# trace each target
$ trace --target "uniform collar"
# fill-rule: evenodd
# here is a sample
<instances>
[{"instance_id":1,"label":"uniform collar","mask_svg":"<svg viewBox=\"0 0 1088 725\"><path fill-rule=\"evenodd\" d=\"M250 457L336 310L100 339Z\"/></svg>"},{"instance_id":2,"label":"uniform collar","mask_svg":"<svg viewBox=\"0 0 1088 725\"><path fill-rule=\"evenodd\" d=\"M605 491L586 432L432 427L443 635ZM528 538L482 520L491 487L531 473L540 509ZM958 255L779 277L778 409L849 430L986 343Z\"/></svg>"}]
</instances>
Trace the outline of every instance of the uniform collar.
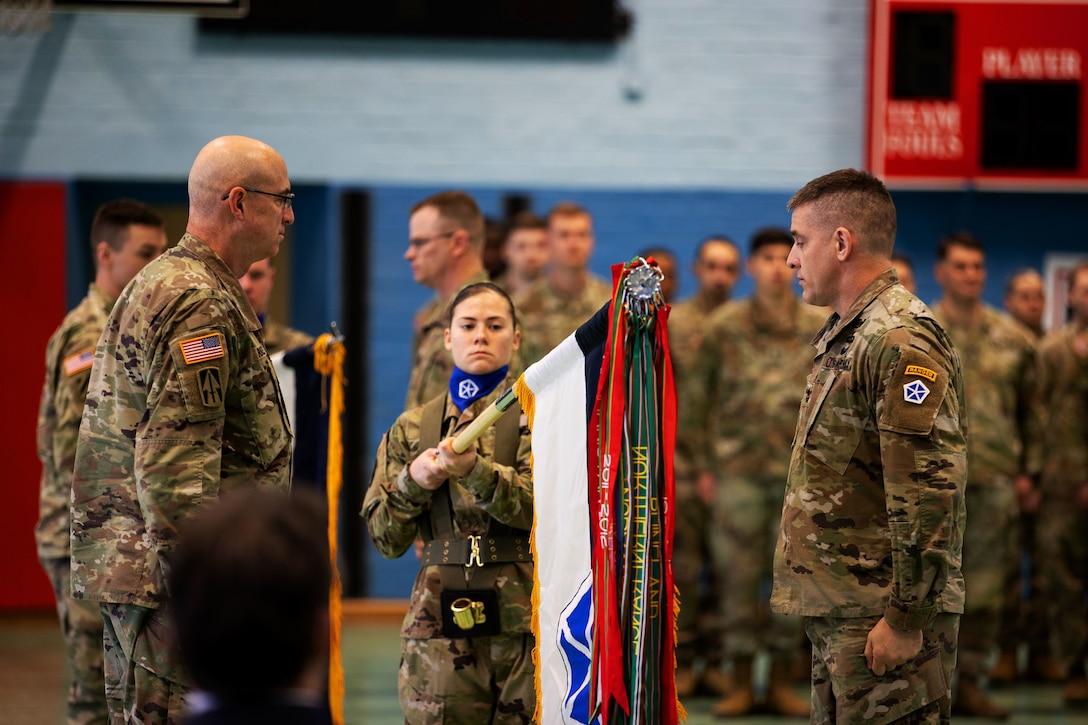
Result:
<instances>
[{"instance_id":1,"label":"uniform collar","mask_svg":"<svg viewBox=\"0 0 1088 725\"><path fill-rule=\"evenodd\" d=\"M88 288L88 297L92 299L95 303L98 306L108 314L116 302L116 298L111 295L95 283L91 282Z\"/></svg>"},{"instance_id":2,"label":"uniform collar","mask_svg":"<svg viewBox=\"0 0 1088 725\"><path fill-rule=\"evenodd\" d=\"M190 233L186 232L175 247L203 261L208 269L219 282L221 287L233 297L250 330L256 331L261 329L261 324L241 287L237 278L218 254L203 241Z\"/></svg>"},{"instance_id":3,"label":"uniform collar","mask_svg":"<svg viewBox=\"0 0 1088 725\"><path fill-rule=\"evenodd\" d=\"M878 276L865 287L848 309L846 313L841 317L836 312L832 313L828 320L812 340L813 345L817 351L817 355L823 354L831 344L847 326L852 325L861 313L882 293L890 287L899 281L893 268L889 268Z\"/></svg>"}]
</instances>

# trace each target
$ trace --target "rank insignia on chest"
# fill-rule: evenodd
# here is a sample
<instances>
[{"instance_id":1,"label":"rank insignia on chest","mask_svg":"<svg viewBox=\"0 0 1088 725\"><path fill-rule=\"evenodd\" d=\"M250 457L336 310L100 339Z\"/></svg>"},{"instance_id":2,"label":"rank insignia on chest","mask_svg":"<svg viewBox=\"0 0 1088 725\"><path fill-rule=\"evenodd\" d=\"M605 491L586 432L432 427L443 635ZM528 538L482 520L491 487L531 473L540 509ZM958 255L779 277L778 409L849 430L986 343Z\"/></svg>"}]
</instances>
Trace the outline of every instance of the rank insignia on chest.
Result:
<instances>
[{"instance_id":1,"label":"rank insignia on chest","mask_svg":"<svg viewBox=\"0 0 1088 725\"><path fill-rule=\"evenodd\" d=\"M92 366L94 353L93 347L68 357L63 361L63 365L66 375L70 376L87 369Z\"/></svg>"},{"instance_id":2,"label":"rank insignia on chest","mask_svg":"<svg viewBox=\"0 0 1088 725\"><path fill-rule=\"evenodd\" d=\"M216 332L178 342L183 358L187 364L195 363L224 357L225 353L223 345L222 336L217 332Z\"/></svg>"},{"instance_id":3,"label":"rank insignia on chest","mask_svg":"<svg viewBox=\"0 0 1088 725\"><path fill-rule=\"evenodd\" d=\"M929 396L930 390L919 379L905 384L903 388L904 392L904 400L909 403L920 404Z\"/></svg>"}]
</instances>

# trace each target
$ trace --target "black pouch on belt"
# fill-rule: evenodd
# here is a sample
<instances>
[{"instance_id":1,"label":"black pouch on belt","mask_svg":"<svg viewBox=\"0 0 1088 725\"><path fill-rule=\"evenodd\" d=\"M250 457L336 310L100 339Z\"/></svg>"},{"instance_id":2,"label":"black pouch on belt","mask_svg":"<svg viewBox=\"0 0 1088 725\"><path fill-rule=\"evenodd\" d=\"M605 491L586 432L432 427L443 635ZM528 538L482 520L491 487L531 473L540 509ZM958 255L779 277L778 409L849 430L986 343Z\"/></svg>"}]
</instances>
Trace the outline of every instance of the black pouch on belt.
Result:
<instances>
[{"instance_id":1,"label":"black pouch on belt","mask_svg":"<svg viewBox=\"0 0 1088 725\"><path fill-rule=\"evenodd\" d=\"M440 601L444 636L448 638L462 638L492 636L500 634L500 617L497 593L494 589L480 589L476 590L443 590L440 595Z\"/></svg>"}]
</instances>

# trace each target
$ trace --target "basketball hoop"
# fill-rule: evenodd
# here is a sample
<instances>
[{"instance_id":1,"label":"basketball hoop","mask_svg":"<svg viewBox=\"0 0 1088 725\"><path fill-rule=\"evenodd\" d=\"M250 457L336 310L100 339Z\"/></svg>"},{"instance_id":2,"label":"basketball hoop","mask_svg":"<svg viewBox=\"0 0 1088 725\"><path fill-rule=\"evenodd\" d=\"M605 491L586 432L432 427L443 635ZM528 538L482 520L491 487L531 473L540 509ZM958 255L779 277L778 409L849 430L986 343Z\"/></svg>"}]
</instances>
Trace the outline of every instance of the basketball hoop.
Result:
<instances>
[{"instance_id":1,"label":"basketball hoop","mask_svg":"<svg viewBox=\"0 0 1088 725\"><path fill-rule=\"evenodd\" d=\"M52 0L0 0L0 36L48 32L51 28L50 20L53 4Z\"/></svg>"}]
</instances>

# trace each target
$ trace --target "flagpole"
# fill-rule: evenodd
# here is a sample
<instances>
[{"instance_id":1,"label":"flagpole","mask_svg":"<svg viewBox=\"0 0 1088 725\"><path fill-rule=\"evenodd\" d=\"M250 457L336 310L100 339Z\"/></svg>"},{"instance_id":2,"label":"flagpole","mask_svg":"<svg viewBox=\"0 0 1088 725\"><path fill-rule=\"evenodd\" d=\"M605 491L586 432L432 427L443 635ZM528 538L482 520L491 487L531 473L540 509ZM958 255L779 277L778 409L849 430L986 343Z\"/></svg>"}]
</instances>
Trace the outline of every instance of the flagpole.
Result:
<instances>
[{"instance_id":1,"label":"flagpole","mask_svg":"<svg viewBox=\"0 0 1088 725\"><path fill-rule=\"evenodd\" d=\"M499 398L495 401L463 431L458 434L451 445L454 452L460 454L466 450L489 428L503 415L518 398L512 386Z\"/></svg>"}]
</instances>

